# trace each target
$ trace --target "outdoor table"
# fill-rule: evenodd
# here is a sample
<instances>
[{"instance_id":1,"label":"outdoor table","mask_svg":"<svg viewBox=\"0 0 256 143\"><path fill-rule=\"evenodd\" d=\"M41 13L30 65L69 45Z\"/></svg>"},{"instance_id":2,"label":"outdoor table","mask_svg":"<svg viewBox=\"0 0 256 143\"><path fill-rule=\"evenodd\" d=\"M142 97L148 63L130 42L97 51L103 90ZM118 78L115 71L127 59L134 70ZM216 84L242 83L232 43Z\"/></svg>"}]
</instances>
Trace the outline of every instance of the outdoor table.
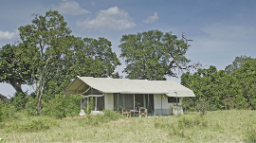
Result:
<instances>
[{"instance_id":1,"label":"outdoor table","mask_svg":"<svg viewBox=\"0 0 256 143\"><path fill-rule=\"evenodd\" d=\"M131 118L131 114L133 113L136 114L134 113L139 113L139 111L135 110L130 110L130 116Z\"/></svg>"}]
</instances>

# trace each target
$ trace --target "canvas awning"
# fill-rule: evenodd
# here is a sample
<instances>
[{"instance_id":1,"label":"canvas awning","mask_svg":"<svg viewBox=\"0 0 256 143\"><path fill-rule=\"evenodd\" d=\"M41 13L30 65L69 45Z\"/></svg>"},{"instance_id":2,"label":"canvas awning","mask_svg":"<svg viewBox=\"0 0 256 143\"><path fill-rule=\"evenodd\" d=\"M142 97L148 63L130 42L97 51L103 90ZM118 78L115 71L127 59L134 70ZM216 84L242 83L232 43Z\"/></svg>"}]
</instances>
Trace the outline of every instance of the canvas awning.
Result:
<instances>
[{"instance_id":1,"label":"canvas awning","mask_svg":"<svg viewBox=\"0 0 256 143\"><path fill-rule=\"evenodd\" d=\"M81 77L78 76L66 89L65 92L74 91L79 91L83 92L87 90L91 87L103 93L111 93L132 94L165 94L170 97L195 97L195 95L193 91L174 81L157 81L139 80L121 79L103 78Z\"/></svg>"}]
</instances>

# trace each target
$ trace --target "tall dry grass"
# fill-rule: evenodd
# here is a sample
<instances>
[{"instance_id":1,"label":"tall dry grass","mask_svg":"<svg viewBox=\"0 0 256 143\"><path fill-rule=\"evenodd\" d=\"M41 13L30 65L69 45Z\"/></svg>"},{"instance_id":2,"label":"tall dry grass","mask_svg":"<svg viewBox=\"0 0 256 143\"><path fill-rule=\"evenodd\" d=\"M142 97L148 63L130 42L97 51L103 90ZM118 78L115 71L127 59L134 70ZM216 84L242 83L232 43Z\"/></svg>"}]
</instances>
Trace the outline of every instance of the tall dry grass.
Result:
<instances>
[{"instance_id":1,"label":"tall dry grass","mask_svg":"<svg viewBox=\"0 0 256 143\"><path fill-rule=\"evenodd\" d=\"M242 142L251 142L255 138L256 120L256 111L246 110L229 110L227 111L209 111L204 117L200 117L198 113L194 112L189 112L188 114L179 116L172 116L140 118L123 118L113 121L110 119L106 121L101 116L97 117L77 119L65 119L59 120L43 117L32 117L26 116L21 113L18 118L5 122L5 125L0 128L0 137L4 139L7 142L83 142ZM24 125L30 125L31 120L34 123L39 120L43 129L33 130L23 130L22 128L18 130L14 128L10 129L13 122ZM88 123L88 120L97 120L97 124L92 124ZM43 123L45 122L52 122L50 123ZM58 123L58 125L54 124Z\"/></svg>"}]
</instances>

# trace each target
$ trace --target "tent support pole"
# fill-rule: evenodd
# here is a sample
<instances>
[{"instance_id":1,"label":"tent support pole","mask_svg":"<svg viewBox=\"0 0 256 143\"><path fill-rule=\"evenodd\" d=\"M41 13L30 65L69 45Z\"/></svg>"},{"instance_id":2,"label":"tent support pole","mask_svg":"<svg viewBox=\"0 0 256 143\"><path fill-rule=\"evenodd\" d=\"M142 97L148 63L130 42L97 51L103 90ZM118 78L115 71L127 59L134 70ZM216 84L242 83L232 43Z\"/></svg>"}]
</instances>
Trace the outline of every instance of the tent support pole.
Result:
<instances>
[{"instance_id":1,"label":"tent support pole","mask_svg":"<svg viewBox=\"0 0 256 143\"><path fill-rule=\"evenodd\" d=\"M122 94L123 102L123 108L125 108L125 98L124 94Z\"/></svg>"},{"instance_id":2,"label":"tent support pole","mask_svg":"<svg viewBox=\"0 0 256 143\"><path fill-rule=\"evenodd\" d=\"M133 105L135 111L135 94L133 94Z\"/></svg>"},{"instance_id":3,"label":"tent support pole","mask_svg":"<svg viewBox=\"0 0 256 143\"><path fill-rule=\"evenodd\" d=\"M161 96L161 117L163 115L162 112L162 93Z\"/></svg>"},{"instance_id":4,"label":"tent support pole","mask_svg":"<svg viewBox=\"0 0 256 143\"><path fill-rule=\"evenodd\" d=\"M82 110L82 100L81 98L81 103L80 110Z\"/></svg>"},{"instance_id":5,"label":"tent support pole","mask_svg":"<svg viewBox=\"0 0 256 143\"><path fill-rule=\"evenodd\" d=\"M143 94L143 102L145 109L146 107L146 103L145 94Z\"/></svg>"},{"instance_id":6,"label":"tent support pole","mask_svg":"<svg viewBox=\"0 0 256 143\"><path fill-rule=\"evenodd\" d=\"M105 93L103 93L103 110L105 110Z\"/></svg>"},{"instance_id":7,"label":"tent support pole","mask_svg":"<svg viewBox=\"0 0 256 143\"><path fill-rule=\"evenodd\" d=\"M147 107L147 111L149 111L149 102L150 104L149 97L149 93L148 96L148 102Z\"/></svg>"},{"instance_id":8,"label":"tent support pole","mask_svg":"<svg viewBox=\"0 0 256 143\"><path fill-rule=\"evenodd\" d=\"M119 103L119 93L117 93L117 105L118 111L120 106Z\"/></svg>"},{"instance_id":9,"label":"tent support pole","mask_svg":"<svg viewBox=\"0 0 256 143\"><path fill-rule=\"evenodd\" d=\"M97 95L95 98L95 111L97 111Z\"/></svg>"},{"instance_id":10,"label":"tent support pole","mask_svg":"<svg viewBox=\"0 0 256 143\"><path fill-rule=\"evenodd\" d=\"M87 108L88 110L89 98L89 97L87 97Z\"/></svg>"}]
</instances>

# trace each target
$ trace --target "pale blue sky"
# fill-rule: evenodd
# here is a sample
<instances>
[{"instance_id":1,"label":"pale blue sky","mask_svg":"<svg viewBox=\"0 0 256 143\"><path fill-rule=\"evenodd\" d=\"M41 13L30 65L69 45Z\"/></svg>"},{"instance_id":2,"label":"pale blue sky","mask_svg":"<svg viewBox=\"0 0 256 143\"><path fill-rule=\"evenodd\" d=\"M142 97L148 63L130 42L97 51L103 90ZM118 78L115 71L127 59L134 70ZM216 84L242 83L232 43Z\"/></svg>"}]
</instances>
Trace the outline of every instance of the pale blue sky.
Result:
<instances>
[{"instance_id":1,"label":"pale blue sky","mask_svg":"<svg viewBox=\"0 0 256 143\"><path fill-rule=\"evenodd\" d=\"M0 0L0 47L8 43L14 43L18 38L18 27L22 25L30 24L32 19L31 14L34 13L44 14L47 10L58 10L63 15L74 35L80 37L89 37L93 38L104 37L108 39L112 42L112 48L119 56L120 52L118 47L121 36L125 34L136 34L134 33L157 29L165 32L172 32L180 37L182 32L185 32L187 38L195 40L189 44L192 44L186 55L193 63L201 62L204 66L215 65L218 70L223 69L234 60L235 56L245 55L255 58L256 48L255 44L256 38L256 0L224 0L171 0L112 0L45 0L41 1L35 0ZM4 95L12 95L16 92L10 85L6 84L0 83L0 93ZM126 65L124 64L116 69L121 72ZM24 89L33 90L31 87L23 86ZM174 80L179 81L179 79L168 78Z\"/></svg>"}]
</instances>

